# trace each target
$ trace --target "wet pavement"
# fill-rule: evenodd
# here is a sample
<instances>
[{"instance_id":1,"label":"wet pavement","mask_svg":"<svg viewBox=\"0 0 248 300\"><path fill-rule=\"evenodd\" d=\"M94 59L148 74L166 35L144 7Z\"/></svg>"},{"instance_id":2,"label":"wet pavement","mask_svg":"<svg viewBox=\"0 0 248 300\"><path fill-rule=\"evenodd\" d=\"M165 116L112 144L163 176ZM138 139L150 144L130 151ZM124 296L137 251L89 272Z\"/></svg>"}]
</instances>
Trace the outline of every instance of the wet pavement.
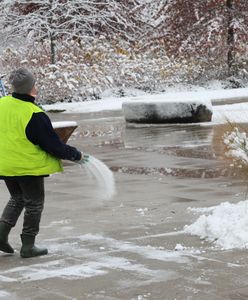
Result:
<instances>
[{"instance_id":1,"label":"wet pavement","mask_svg":"<svg viewBox=\"0 0 248 300\"><path fill-rule=\"evenodd\" d=\"M22 224L22 217L11 233L10 241L17 251L14 256L0 255L0 299L102 299L106 300L131 299L144 300L229 299L233 300L248 299L248 258L246 250L224 250L215 248L213 244L183 233L184 226L193 222L199 216L186 209L190 207L206 207L216 205L224 201L236 202L246 199L247 182L242 176L235 176L238 171L229 168L229 162L224 161L223 148L220 139L223 128L197 125L177 126L126 126L123 118L120 113L104 113L92 114L51 114L53 121L77 121L79 126L68 143L101 159L114 171L118 193L110 200L104 201L96 197L95 181L87 176L85 170L69 162L65 162L65 172L46 179L46 202L37 243L49 247L49 256L23 260L19 257L20 241L19 236ZM9 195L1 182L1 210L4 206Z\"/></svg>"}]
</instances>

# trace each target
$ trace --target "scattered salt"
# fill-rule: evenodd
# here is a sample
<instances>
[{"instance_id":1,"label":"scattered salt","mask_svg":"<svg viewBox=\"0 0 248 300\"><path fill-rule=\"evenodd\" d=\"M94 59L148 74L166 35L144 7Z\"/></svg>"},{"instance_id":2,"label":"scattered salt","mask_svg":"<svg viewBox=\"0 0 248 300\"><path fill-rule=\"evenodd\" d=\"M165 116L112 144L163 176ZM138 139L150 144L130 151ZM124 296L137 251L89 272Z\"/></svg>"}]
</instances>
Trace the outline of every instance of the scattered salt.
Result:
<instances>
[{"instance_id":1,"label":"scattered salt","mask_svg":"<svg viewBox=\"0 0 248 300\"><path fill-rule=\"evenodd\" d=\"M81 165L85 168L89 175L92 175L96 180L97 184L96 188L97 196L102 199L110 199L115 193L115 182L114 177L112 172L103 162L92 156L90 156L88 162Z\"/></svg>"},{"instance_id":2,"label":"scattered salt","mask_svg":"<svg viewBox=\"0 0 248 300\"><path fill-rule=\"evenodd\" d=\"M145 213L148 212L148 208L143 208L145 209L142 208L140 208L135 210L139 213L140 213L141 216L145 216Z\"/></svg>"},{"instance_id":3,"label":"scattered salt","mask_svg":"<svg viewBox=\"0 0 248 300\"><path fill-rule=\"evenodd\" d=\"M175 251L182 251L186 249L186 247L181 244L177 244L175 247Z\"/></svg>"}]
</instances>

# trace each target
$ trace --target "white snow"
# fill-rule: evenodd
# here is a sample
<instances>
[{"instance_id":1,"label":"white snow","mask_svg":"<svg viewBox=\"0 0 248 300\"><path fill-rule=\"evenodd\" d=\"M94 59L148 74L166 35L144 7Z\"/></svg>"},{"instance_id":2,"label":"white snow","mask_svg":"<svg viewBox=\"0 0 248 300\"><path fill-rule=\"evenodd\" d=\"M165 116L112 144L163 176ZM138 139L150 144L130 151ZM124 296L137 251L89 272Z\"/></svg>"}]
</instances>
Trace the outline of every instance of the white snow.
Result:
<instances>
[{"instance_id":1,"label":"white snow","mask_svg":"<svg viewBox=\"0 0 248 300\"><path fill-rule=\"evenodd\" d=\"M248 139L246 133L247 132L240 132L238 128L236 126L233 131L225 134L224 138L224 142L229 150L225 153L227 157L232 157L234 160L246 165L248 164Z\"/></svg>"},{"instance_id":2,"label":"white snow","mask_svg":"<svg viewBox=\"0 0 248 300\"><path fill-rule=\"evenodd\" d=\"M179 264L189 263L191 257L194 252L190 251L174 251L160 250L151 246L141 246L126 241L118 240L98 234L85 234L87 235L74 236L66 241L60 238L48 240L50 253L56 253L61 258L40 262L34 261L26 265L22 265L15 267L6 268L0 271L0 280L3 282L30 282L39 280L43 280L51 278L62 278L66 280L80 279L108 275L113 269L117 272L130 272L132 279L139 278L143 278L139 285L143 285L154 282L164 282L178 277L177 273L170 269L156 268L151 268L143 263L143 257L159 261L167 261ZM136 259L130 259L128 253L137 255ZM131 286L137 287L136 279ZM51 254L50 259L54 258Z\"/></svg>"},{"instance_id":3,"label":"white snow","mask_svg":"<svg viewBox=\"0 0 248 300\"><path fill-rule=\"evenodd\" d=\"M145 216L146 212L148 212L148 208L140 208L138 209L135 210L142 216Z\"/></svg>"},{"instance_id":4,"label":"white snow","mask_svg":"<svg viewBox=\"0 0 248 300\"><path fill-rule=\"evenodd\" d=\"M184 227L184 232L193 235L197 235L202 239L206 239L206 240L223 249L244 248L248 248L248 200L244 201L241 201L236 204L225 202L217 206L213 207L194 210L195 211L203 213L193 224Z\"/></svg>"},{"instance_id":5,"label":"white snow","mask_svg":"<svg viewBox=\"0 0 248 300\"><path fill-rule=\"evenodd\" d=\"M170 92L161 94L145 95L142 93L136 96L119 98L115 97L108 97L101 100L69 103L60 103L49 105L43 105L44 109L49 111L54 109L61 110L65 110L65 113L88 113L104 111L121 111L123 102L142 101L153 102L164 101L171 102L172 100L176 102L179 101L200 101L208 103L215 100L225 103L226 100L231 98L233 101L238 100L241 98L248 100L248 88L244 88L240 89L234 89L226 90L222 89L216 90L203 90L191 92ZM238 122L243 123L248 122L248 114L244 113L248 110L248 103L238 103L234 104L214 106L213 111L212 123L226 123L227 119L233 122Z\"/></svg>"},{"instance_id":6,"label":"white snow","mask_svg":"<svg viewBox=\"0 0 248 300\"><path fill-rule=\"evenodd\" d=\"M109 248L113 251L128 252L133 253L145 258L164 261L180 263L187 263L189 260L187 256L191 256L197 253L194 251L196 250L184 251L183 252L179 251L161 250L158 248L149 245L145 246L141 246L130 242L117 240L112 238L103 236L99 234L86 234L78 237L83 241L102 242L105 246L105 248Z\"/></svg>"},{"instance_id":7,"label":"white snow","mask_svg":"<svg viewBox=\"0 0 248 300\"><path fill-rule=\"evenodd\" d=\"M248 103L239 103L237 104L214 106L213 108L213 112L212 123L216 124L220 124L227 123L227 121L229 121L235 123L247 123L248 121L248 113L247 115L248 109Z\"/></svg>"},{"instance_id":8,"label":"white snow","mask_svg":"<svg viewBox=\"0 0 248 300\"><path fill-rule=\"evenodd\" d=\"M65 113L87 113L112 110L111 111L121 110L123 99L127 99L125 98L115 98L109 97L109 98L101 100L89 101L80 102L66 103L58 103L49 105L45 105L41 106L46 110L48 111L51 110L65 110Z\"/></svg>"},{"instance_id":9,"label":"white snow","mask_svg":"<svg viewBox=\"0 0 248 300\"><path fill-rule=\"evenodd\" d=\"M73 127L77 126L77 122L73 121L58 121L60 122L56 121L58 122L52 122L53 129L54 128L62 128L69 127Z\"/></svg>"},{"instance_id":10,"label":"white snow","mask_svg":"<svg viewBox=\"0 0 248 300\"><path fill-rule=\"evenodd\" d=\"M6 298L11 299L11 294L8 293L8 292L1 290L0 293L0 299L3 298L8 299Z\"/></svg>"},{"instance_id":11,"label":"white snow","mask_svg":"<svg viewBox=\"0 0 248 300\"><path fill-rule=\"evenodd\" d=\"M179 243L180 244L176 244L175 249L175 251L182 251L188 249L186 247Z\"/></svg>"}]
</instances>

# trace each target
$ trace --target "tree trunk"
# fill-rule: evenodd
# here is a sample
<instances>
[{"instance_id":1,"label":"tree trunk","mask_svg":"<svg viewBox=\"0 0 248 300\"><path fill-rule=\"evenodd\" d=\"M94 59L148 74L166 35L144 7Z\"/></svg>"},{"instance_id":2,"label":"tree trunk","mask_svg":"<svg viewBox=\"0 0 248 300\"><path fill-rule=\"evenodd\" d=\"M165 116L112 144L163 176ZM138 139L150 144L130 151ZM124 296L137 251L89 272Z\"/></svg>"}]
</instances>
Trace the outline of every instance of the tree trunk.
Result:
<instances>
[{"instance_id":1,"label":"tree trunk","mask_svg":"<svg viewBox=\"0 0 248 300\"><path fill-rule=\"evenodd\" d=\"M53 8L54 0L49 0L49 5L50 11L48 19L49 26L50 28L49 32L50 44L50 52L51 50L50 56L50 60L53 65L56 63L56 40L54 28L53 23Z\"/></svg>"},{"instance_id":2,"label":"tree trunk","mask_svg":"<svg viewBox=\"0 0 248 300\"><path fill-rule=\"evenodd\" d=\"M54 33L51 33L50 36L50 42L51 58L51 64L55 64L56 62L56 42Z\"/></svg>"},{"instance_id":3,"label":"tree trunk","mask_svg":"<svg viewBox=\"0 0 248 300\"><path fill-rule=\"evenodd\" d=\"M228 28L227 37L227 44L228 48L227 57L228 75L230 76L234 75L233 65L234 61L235 51L235 41L233 23L233 17L234 1L232 0L228 0L226 1L227 13L227 23Z\"/></svg>"}]
</instances>

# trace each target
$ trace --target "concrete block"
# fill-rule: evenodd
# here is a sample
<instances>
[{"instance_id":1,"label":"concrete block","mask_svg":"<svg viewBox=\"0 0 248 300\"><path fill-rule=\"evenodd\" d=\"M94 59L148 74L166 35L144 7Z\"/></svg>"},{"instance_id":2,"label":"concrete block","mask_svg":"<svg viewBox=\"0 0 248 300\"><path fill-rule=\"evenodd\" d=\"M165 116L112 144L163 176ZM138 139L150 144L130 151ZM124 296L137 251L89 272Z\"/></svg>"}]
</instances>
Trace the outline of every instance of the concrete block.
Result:
<instances>
[{"instance_id":1,"label":"concrete block","mask_svg":"<svg viewBox=\"0 0 248 300\"><path fill-rule=\"evenodd\" d=\"M122 107L126 122L135 123L190 123L207 122L211 121L212 115L212 106L210 102L192 101L150 101L133 101L131 102L124 102Z\"/></svg>"}]
</instances>

